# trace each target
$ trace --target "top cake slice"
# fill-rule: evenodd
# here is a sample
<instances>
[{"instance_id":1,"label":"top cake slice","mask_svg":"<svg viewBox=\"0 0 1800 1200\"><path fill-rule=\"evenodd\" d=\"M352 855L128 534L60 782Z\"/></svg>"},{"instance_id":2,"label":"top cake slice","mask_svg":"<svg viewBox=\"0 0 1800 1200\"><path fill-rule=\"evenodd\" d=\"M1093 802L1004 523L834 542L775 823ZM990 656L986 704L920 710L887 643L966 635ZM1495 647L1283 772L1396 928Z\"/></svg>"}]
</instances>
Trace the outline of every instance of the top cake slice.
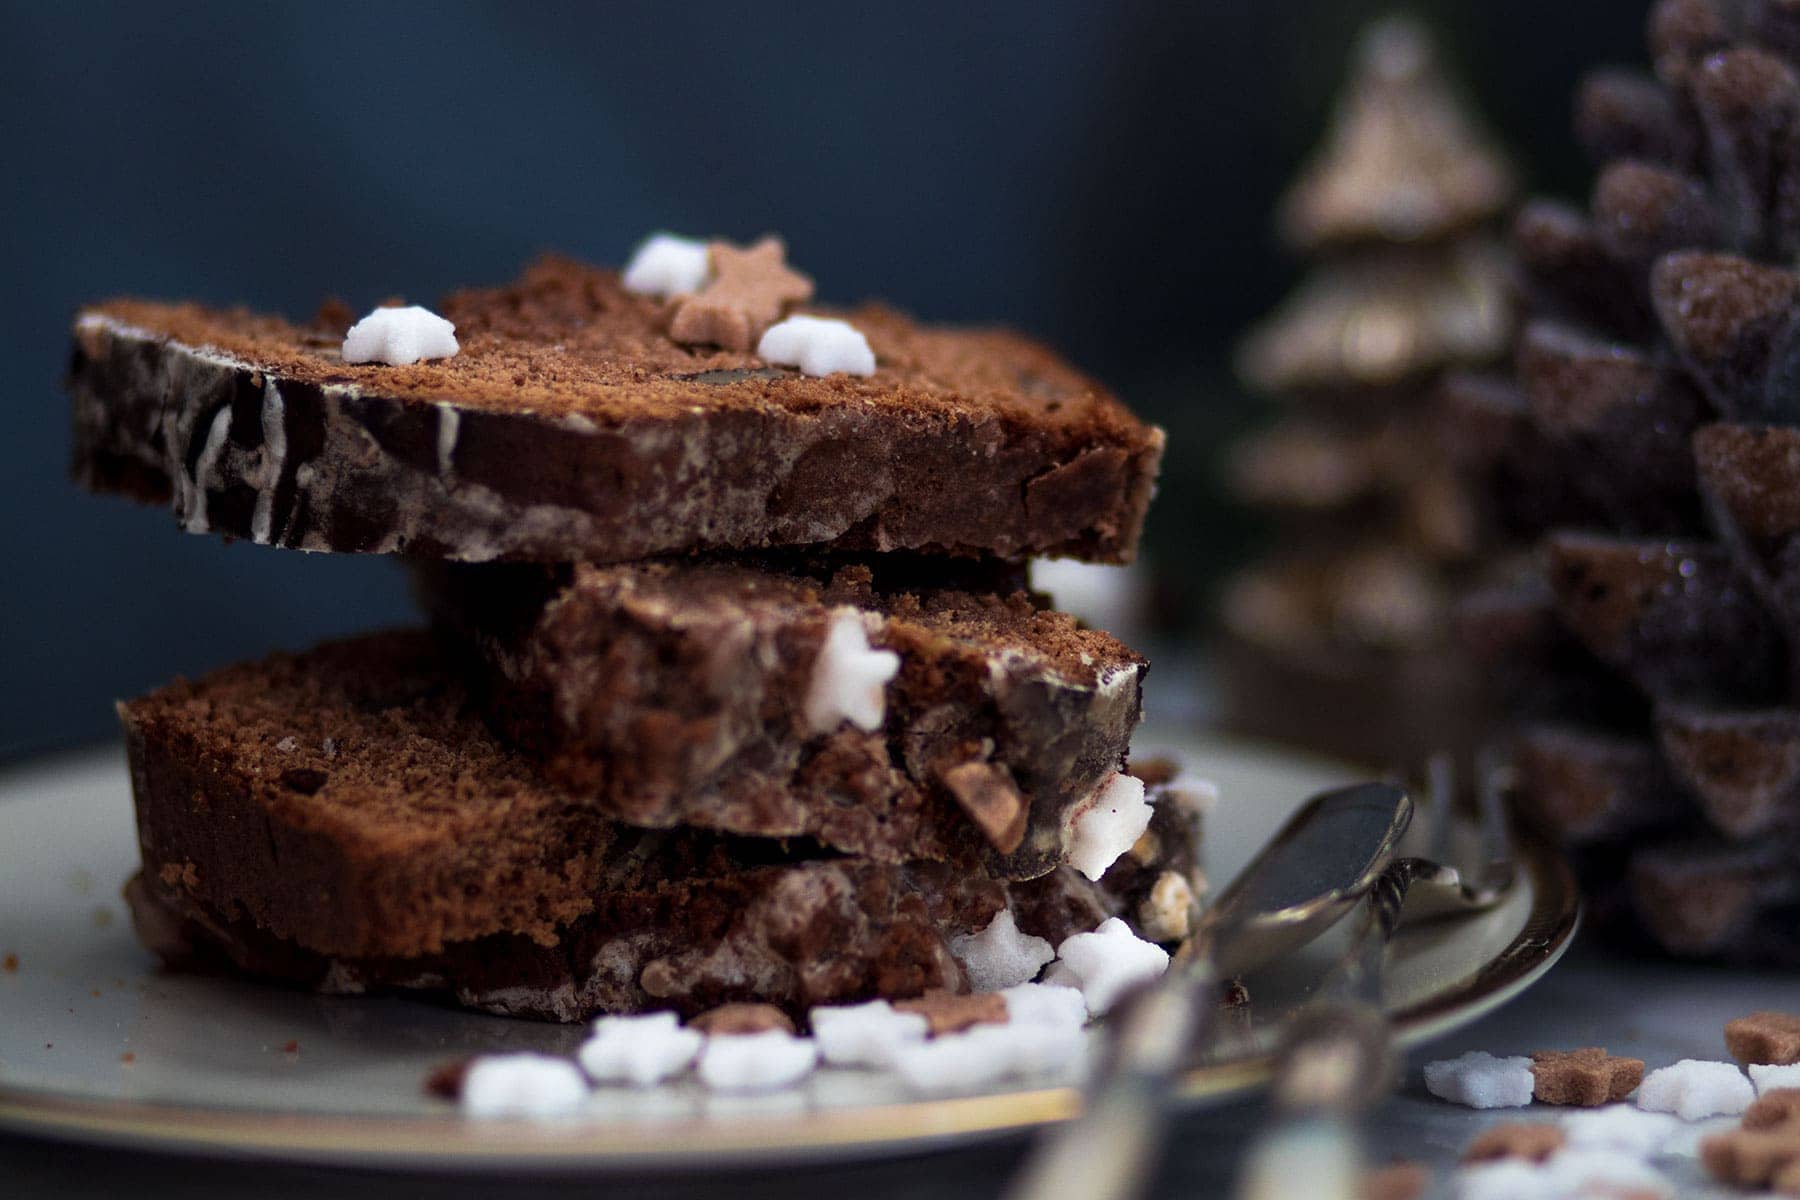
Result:
<instances>
[{"instance_id":1,"label":"top cake slice","mask_svg":"<svg viewBox=\"0 0 1800 1200\"><path fill-rule=\"evenodd\" d=\"M454 560L623 561L657 554L795 546L1126 561L1132 558L1161 454L1163 435L1042 347L1005 331L929 329L874 305L843 314L865 335L877 361L872 376L807 376L744 352L681 344L669 336L669 306L624 289L616 273L554 258L533 265L512 285L454 293L440 306L462 348L452 357L405 366L349 365L342 360L343 319L302 326L272 317L137 300L114 300L82 311L76 322L70 377L75 427L74 473L87 487L172 504L183 527L303 550L397 553Z\"/></svg>"}]
</instances>

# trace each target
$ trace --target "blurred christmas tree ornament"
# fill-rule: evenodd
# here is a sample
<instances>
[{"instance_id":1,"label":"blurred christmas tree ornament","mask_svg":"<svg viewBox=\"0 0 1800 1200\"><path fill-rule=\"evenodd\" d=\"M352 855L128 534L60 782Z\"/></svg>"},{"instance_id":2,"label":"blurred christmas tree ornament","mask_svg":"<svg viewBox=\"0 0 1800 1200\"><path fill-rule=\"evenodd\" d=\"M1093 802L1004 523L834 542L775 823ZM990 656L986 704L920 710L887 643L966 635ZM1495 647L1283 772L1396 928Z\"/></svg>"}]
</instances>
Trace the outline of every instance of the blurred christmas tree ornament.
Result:
<instances>
[{"instance_id":1,"label":"blurred christmas tree ornament","mask_svg":"<svg viewBox=\"0 0 1800 1200\"><path fill-rule=\"evenodd\" d=\"M1647 21L1653 72L1596 71L1577 93L1575 129L1599 168L1587 209L1535 199L1516 218L1513 244L1527 288L1528 318L1509 377L1459 380L1453 390L1467 478L1483 496L1485 519L1531 553L1494 557L1491 582L1464 602L1460 621L1515 721L1520 791L1541 818L1580 852L1597 914L1680 955L1800 965L1800 492L1800 25L1800 4L1790 0L1659 0Z\"/></svg>"},{"instance_id":2,"label":"blurred christmas tree ornament","mask_svg":"<svg viewBox=\"0 0 1800 1200\"><path fill-rule=\"evenodd\" d=\"M1288 411L1274 427L1235 449L1228 482L1239 497L1276 515L1278 545L1272 559L1246 570L1228 585L1223 608L1227 720L1240 731L1316 747L1381 766L1415 763L1436 752L1468 752L1480 729L1472 667L1453 636L1452 600L1479 548L1481 530L1447 447L1439 388L1446 369L1492 363L1504 354L1513 330L1509 267L1494 226L1513 194L1512 170L1446 81L1428 33L1410 20L1389 17L1364 32L1326 140L1282 202L1278 226L1288 247L1315 260L1301 286L1242 343L1238 373L1252 389L1279 399Z\"/></svg>"}]
</instances>

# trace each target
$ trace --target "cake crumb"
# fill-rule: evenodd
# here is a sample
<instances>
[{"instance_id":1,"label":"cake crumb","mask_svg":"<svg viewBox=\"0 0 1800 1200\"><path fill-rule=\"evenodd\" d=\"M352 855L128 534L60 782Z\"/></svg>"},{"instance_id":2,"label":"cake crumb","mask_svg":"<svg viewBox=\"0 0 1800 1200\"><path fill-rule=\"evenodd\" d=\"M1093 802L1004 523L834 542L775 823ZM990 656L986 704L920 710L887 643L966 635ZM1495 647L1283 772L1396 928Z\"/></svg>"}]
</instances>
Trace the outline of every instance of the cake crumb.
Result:
<instances>
[{"instance_id":1,"label":"cake crumb","mask_svg":"<svg viewBox=\"0 0 1800 1200\"><path fill-rule=\"evenodd\" d=\"M469 1057L443 1063L432 1069L425 1077L422 1083L423 1092L430 1097L453 1102L459 1099L464 1081L473 1060Z\"/></svg>"},{"instance_id":2,"label":"cake crumb","mask_svg":"<svg viewBox=\"0 0 1800 1200\"><path fill-rule=\"evenodd\" d=\"M698 1015L689 1022L689 1026L711 1036L737 1036L779 1031L792 1035L797 1031L794 1022L783 1012L771 1004L744 1002L725 1004Z\"/></svg>"},{"instance_id":3,"label":"cake crumb","mask_svg":"<svg viewBox=\"0 0 1800 1200\"><path fill-rule=\"evenodd\" d=\"M120 1059L121 1063L127 1065L135 1063L136 1059L135 1052L127 1051L121 1054Z\"/></svg>"},{"instance_id":4,"label":"cake crumb","mask_svg":"<svg viewBox=\"0 0 1800 1200\"><path fill-rule=\"evenodd\" d=\"M282 1053L290 1055L295 1055L299 1053L300 1047L297 1040L289 1039L281 1048Z\"/></svg>"},{"instance_id":5,"label":"cake crumb","mask_svg":"<svg viewBox=\"0 0 1800 1200\"><path fill-rule=\"evenodd\" d=\"M0 960L0 968L9 973L15 973L19 970L20 961L17 953L9 952Z\"/></svg>"},{"instance_id":6,"label":"cake crumb","mask_svg":"<svg viewBox=\"0 0 1800 1200\"><path fill-rule=\"evenodd\" d=\"M1800 1015L1773 1011L1760 1011L1728 1022L1723 1032L1728 1052L1742 1064L1785 1065L1800 1062Z\"/></svg>"},{"instance_id":7,"label":"cake crumb","mask_svg":"<svg viewBox=\"0 0 1800 1200\"><path fill-rule=\"evenodd\" d=\"M1511 1158L1541 1163L1563 1147L1566 1141L1564 1133L1554 1125L1538 1122L1501 1122L1482 1131L1465 1148L1460 1161L1466 1164Z\"/></svg>"},{"instance_id":8,"label":"cake crumb","mask_svg":"<svg viewBox=\"0 0 1800 1200\"><path fill-rule=\"evenodd\" d=\"M1535 1100L1552 1105L1597 1106L1622 1100L1640 1085L1646 1066L1643 1060L1609 1055L1603 1047L1586 1047L1569 1051L1536 1051L1531 1054Z\"/></svg>"},{"instance_id":9,"label":"cake crumb","mask_svg":"<svg viewBox=\"0 0 1800 1200\"><path fill-rule=\"evenodd\" d=\"M925 1017L932 1037L960 1032L979 1024L1004 1024L1009 1019L1006 998L996 992L962 995L935 988L916 999L898 1001L893 1004L894 1010L904 1013L912 1013Z\"/></svg>"}]
</instances>

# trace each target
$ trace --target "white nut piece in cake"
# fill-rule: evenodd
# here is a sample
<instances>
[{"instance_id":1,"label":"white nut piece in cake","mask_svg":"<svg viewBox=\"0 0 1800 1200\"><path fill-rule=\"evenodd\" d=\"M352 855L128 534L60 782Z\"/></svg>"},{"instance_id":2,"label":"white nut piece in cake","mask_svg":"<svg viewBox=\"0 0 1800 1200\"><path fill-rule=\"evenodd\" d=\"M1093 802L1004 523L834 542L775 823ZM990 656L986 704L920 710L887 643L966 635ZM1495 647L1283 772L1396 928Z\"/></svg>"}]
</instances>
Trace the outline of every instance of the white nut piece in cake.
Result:
<instances>
[{"instance_id":1,"label":"white nut piece in cake","mask_svg":"<svg viewBox=\"0 0 1800 1200\"><path fill-rule=\"evenodd\" d=\"M1741 1114L1756 1100L1756 1087L1735 1063L1686 1059L1650 1072L1639 1086L1636 1097L1637 1105L1646 1111L1673 1113L1685 1121L1695 1121L1706 1117Z\"/></svg>"},{"instance_id":2,"label":"white nut piece in cake","mask_svg":"<svg viewBox=\"0 0 1800 1200\"><path fill-rule=\"evenodd\" d=\"M593 1025L593 1035L580 1047L576 1058L589 1077L597 1083L627 1083L636 1087L649 1087L686 1070L699 1054L705 1037L699 1031L682 1027L675 1012L661 1012L637 1016L608 1016L599 1018Z\"/></svg>"},{"instance_id":3,"label":"white nut piece in cake","mask_svg":"<svg viewBox=\"0 0 1800 1200\"><path fill-rule=\"evenodd\" d=\"M533 1053L480 1056L470 1064L461 1084L459 1098L462 1111L473 1118L523 1117L538 1118L568 1115L579 1111L589 1095L588 1084L574 1064L564 1059Z\"/></svg>"},{"instance_id":4,"label":"white nut piece in cake","mask_svg":"<svg viewBox=\"0 0 1800 1200\"><path fill-rule=\"evenodd\" d=\"M1167 969L1171 957L1162 947L1138 937L1124 920L1115 917L1107 920L1091 933L1071 935L1057 947L1058 960L1045 982L1063 985L1078 985L1091 1016L1103 1015L1130 989L1161 976Z\"/></svg>"},{"instance_id":5,"label":"white nut piece in cake","mask_svg":"<svg viewBox=\"0 0 1800 1200\"><path fill-rule=\"evenodd\" d=\"M757 355L772 364L798 367L804 375L822 376L840 372L863 377L871 376L876 368L875 356L864 334L844 320L796 314L769 327L758 342Z\"/></svg>"},{"instance_id":6,"label":"white nut piece in cake","mask_svg":"<svg viewBox=\"0 0 1800 1200\"><path fill-rule=\"evenodd\" d=\"M1427 1063L1423 1069L1425 1087L1433 1095L1450 1102L1476 1108L1521 1107L1531 1104L1535 1083L1531 1058L1524 1056L1497 1057L1484 1051L1470 1051L1456 1058Z\"/></svg>"},{"instance_id":7,"label":"white nut piece in cake","mask_svg":"<svg viewBox=\"0 0 1800 1200\"><path fill-rule=\"evenodd\" d=\"M1019 929L1011 908L1001 910L986 927L978 933L951 937L950 951L963 966L972 993L991 992L1030 982L1057 956L1048 939L1027 934Z\"/></svg>"},{"instance_id":8,"label":"white nut piece in cake","mask_svg":"<svg viewBox=\"0 0 1800 1200\"><path fill-rule=\"evenodd\" d=\"M1092 797L1072 813L1067 831L1067 862L1091 880L1098 881L1112 865L1138 841L1150 824L1154 808L1146 799L1145 784L1135 777L1119 772L1112 775L1098 788Z\"/></svg>"},{"instance_id":9,"label":"white nut piece in cake","mask_svg":"<svg viewBox=\"0 0 1800 1200\"><path fill-rule=\"evenodd\" d=\"M772 1091L787 1087L805 1078L814 1070L820 1054L813 1039L797 1037L782 1030L768 1030L760 1033L710 1036L700 1054L697 1071L700 1079L710 1090L730 1092Z\"/></svg>"},{"instance_id":10,"label":"white nut piece in cake","mask_svg":"<svg viewBox=\"0 0 1800 1200\"><path fill-rule=\"evenodd\" d=\"M347 364L383 363L389 365L409 365L427 359L440 359L457 355L459 348L451 322L420 305L400 307L378 307L350 327L342 343L341 358Z\"/></svg>"},{"instance_id":11,"label":"white nut piece in cake","mask_svg":"<svg viewBox=\"0 0 1800 1200\"><path fill-rule=\"evenodd\" d=\"M705 242L668 233L655 233L638 246L621 273L621 284L626 290L666 300L677 296L695 293L703 288L711 273L709 250Z\"/></svg>"},{"instance_id":12,"label":"white nut piece in cake","mask_svg":"<svg viewBox=\"0 0 1800 1200\"><path fill-rule=\"evenodd\" d=\"M803 710L808 725L815 733L830 733L846 721L868 733L881 727L885 713L885 686L899 672L900 660L897 652L870 647L862 613L848 607L835 610L815 663Z\"/></svg>"},{"instance_id":13,"label":"white nut piece in cake","mask_svg":"<svg viewBox=\"0 0 1800 1200\"><path fill-rule=\"evenodd\" d=\"M1146 897L1139 905L1137 914L1139 928L1152 940L1159 942L1172 942L1185 939L1192 930L1196 908L1196 899L1193 887L1181 872L1170 870L1159 875Z\"/></svg>"},{"instance_id":14,"label":"white nut piece in cake","mask_svg":"<svg viewBox=\"0 0 1800 1200\"><path fill-rule=\"evenodd\" d=\"M852 1067L889 1067L902 1047L925 1041L930 1023L922 1014L898 1012L884 999L862 1004L814 1008L808 1013L813 1035L823 1061L833 1066Z\"/></svg>"}]
</instances>

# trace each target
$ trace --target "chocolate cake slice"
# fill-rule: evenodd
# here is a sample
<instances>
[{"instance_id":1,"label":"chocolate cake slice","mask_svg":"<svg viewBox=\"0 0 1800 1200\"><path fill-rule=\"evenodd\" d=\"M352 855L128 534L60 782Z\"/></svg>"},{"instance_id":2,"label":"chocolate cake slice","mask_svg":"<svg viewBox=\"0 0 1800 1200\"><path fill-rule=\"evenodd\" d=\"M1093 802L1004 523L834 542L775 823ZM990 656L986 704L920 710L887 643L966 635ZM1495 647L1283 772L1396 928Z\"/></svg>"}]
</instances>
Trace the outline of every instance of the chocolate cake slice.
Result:
<instances>
[{"instance_id":1,"label":"chocolate cake slice","mask_svg":"<svg viewBox=\"0 0 1800 1200\"><path fill-rule=\"evenodd\" d=\"M1066 867L1029 883L1009 884L974 868L942 862L886 863L835 854L810 839L739 838L692 829L644 830L609 820L598 807L544 779L531 760L497 741L434 640L423 633L382 633L229 668L122 705L144 867L129 892L141 937L169 961L207 961L325 991L420 990L490 1011L558 1020L659 1007L694 1013L727 1001L758 999L798 1012L812 1005L966 987L948 938L982 929L1009 904L1026 932L1056 940L1117 914L1164 938L1185 932L1169 897L1193 897L1194 821L1176 791L1160 789L1150 832L1096 885Z\"/></svg>"},{"instance_id":2,"label":"chocolate cake slice","mask_svg":"<svg viewBox=\"0 0 1800 1200\"><path fill-rule=\"evenodd\" d=\"M881 861L980 860L995 874L1012 878L1041 876L1063 862L1076 817L1124 762L1140 712L1144 660L1113 638L1043 606L1004 568L964 567L961 581L941 564L875 556L866 564L668 562L562 567L424 564L417 573L428 608L477 658L491 722L504 738L543 762L549 776L619 820L644 827L687 825L739 834L813 838L831 848ZM878 677L861 679L856 672L875 659Z\"/></svg>"},{"instance_id":3,"label":"chocolate cake slice","mask_svg":"<svg viewBox=\"0 0 1800 1200\"><path fill-rule=\"evenodd\" d=\"M626 290L615 273L553 258L533 265L512 285L453 293L440 306L462 348L453 357L406 366L348 365L340 355L345 315L303 327L275 317L123 299L85 309L76 320L69 383L74 403L74 475L88 487L172 505L183 527L314 551L391 552L454 560L625 561L664 553L801 546L1007 556L1064 555L1116 562L1132 558L1160 458L1164 436L1042 347L1004 331L929 329L878 305L844 313L866 337L877 362L873 376L807 376L743 352L685 345L670 337L668 306Z\"/></svg>"}]
</instances>

